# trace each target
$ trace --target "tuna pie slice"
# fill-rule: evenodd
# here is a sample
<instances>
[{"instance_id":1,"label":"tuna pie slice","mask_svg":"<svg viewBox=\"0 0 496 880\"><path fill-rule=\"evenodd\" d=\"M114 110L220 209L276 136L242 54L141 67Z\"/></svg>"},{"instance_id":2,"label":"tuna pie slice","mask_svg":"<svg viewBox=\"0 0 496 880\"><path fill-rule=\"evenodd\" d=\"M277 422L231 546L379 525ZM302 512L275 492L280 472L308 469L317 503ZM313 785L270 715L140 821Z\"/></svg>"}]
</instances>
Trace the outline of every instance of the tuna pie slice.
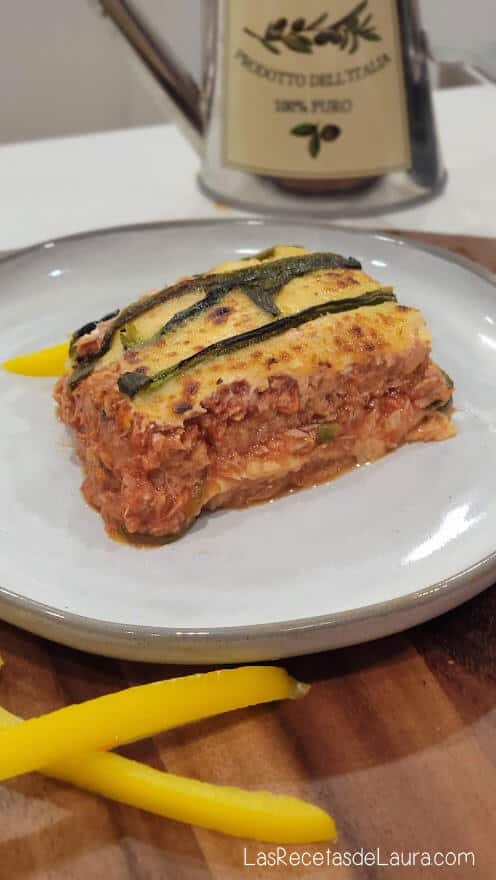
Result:
<instances>
[{"instance_id":1,"label":"tuna pie slice","mask_svg":"<svg viewBox=\"0 0 496 880\"><path fill-rule=\"evenodd\" d=\"M142 542L167 540L180 536L204 509L237 507L273 498L286 491L326 481L355 465L377 459L405 442L443 440L455 432L450 420L452 381L430 358L431 336L420 311L398 303L392 288L385 287L365 273L357 260L328 252L309 252L301 247L275 246L249 259L225 263L204 274L184 278L173 285L145 295L129 305L74 332L71 344L72 372L58 382L55 393L61 419L73 429L84 472L83 493L88 502L100 511L108 530Z\"/></svg>"}]
</instances>

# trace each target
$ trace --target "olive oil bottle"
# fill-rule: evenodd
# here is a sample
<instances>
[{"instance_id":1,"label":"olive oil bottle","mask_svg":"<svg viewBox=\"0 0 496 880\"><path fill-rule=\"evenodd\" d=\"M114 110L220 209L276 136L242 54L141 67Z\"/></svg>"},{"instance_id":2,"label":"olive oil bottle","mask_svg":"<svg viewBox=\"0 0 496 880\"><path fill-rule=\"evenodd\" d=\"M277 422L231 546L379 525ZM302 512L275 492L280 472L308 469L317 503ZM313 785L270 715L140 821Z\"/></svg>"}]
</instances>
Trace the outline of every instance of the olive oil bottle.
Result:
<instances>
[{"instance_id":1,"label":"olive oil bottle","mask_svg":"<svg viewBox=\"0 0 496 880\"><path fill-rule=\"evenodd\" d=\"M204 81L197 86L170 51L163 34L146 29L139 13L139 0L131 7L123 0L100 0L179 109L202 156L201 185L217 198L259 210L299 210L320 215L363 213L387 209L436 194L443 186L445 174L438 151L429 85L426 40L419 21L416 0L288 0L202 0L204 43Z\"/></svg>"}]
</instances>

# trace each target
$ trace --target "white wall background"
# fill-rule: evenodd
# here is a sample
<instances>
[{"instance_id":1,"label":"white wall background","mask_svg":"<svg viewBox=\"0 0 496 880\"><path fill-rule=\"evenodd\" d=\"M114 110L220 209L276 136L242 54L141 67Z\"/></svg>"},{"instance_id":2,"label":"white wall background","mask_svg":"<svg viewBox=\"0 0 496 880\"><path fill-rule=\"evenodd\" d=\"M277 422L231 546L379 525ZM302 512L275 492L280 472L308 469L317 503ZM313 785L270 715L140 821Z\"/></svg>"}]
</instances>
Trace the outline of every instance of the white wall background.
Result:
<instances>
[{"instance_id":1,"label":"white wall background","mask_svg":"<svg viewBox=\"0 0 496 880\"><path fill-rule=\"evenodd\" d=\"M110 21L101 16L97 0L0 0L0 142L49 137L115 128L160 123L169 117L159 91ZM455 55L465 56L488 43L496 32L496 0L421 0L422 11L434 45L443 49L455 47ZM155 23L197 74L200 66L200 0L135 0L135 4Z\"/></svg>"},{"instance_id":2,"label":"white wall background","mask_svg":"<svg viewBox=\"0 0 496 880\"><path fill-rule=\"evenodd\" d=\"M420 0L420 5L423 23L428 32L432 47L439 56L458 60L478 57L480 52L483 56L494 59L496 52L496 0Z\"/></svg>"},{"instance_id":3,"label":"white wall background","mask_svg":"<svg viewBox=\"0 0 496 880\"><path fill-rule=\"evenodd\" d=\"M97 0L0 0L0 143L163 122L168 113L159 90L111 21L102 15ZM137 4L163 31L195 72L199 72L200 23L200 0L138 0Z\"/></svg>"}]
</instances>

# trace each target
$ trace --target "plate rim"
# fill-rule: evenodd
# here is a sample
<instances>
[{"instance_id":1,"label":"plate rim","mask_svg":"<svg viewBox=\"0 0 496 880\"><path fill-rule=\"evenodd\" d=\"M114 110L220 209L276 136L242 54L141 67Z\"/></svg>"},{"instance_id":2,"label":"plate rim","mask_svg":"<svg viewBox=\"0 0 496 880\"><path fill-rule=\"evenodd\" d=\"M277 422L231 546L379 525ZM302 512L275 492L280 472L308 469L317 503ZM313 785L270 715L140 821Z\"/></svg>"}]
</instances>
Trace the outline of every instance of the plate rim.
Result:
<instances>
[{"instance_id":1,"label":"plate rim","mask_svg":"<svg viewBox=\"0 0 496 880\"><path fill-rule=\"evenodd\" d=\"M310 219L304 216L299 219L290 218L282 214L272 214L237 216L233 217L189 218L174 220L155 221L94 228L64 236L50 237L39 241L22 248L9 251L0 257L0 269L4 264L31 254L43 248L48 244L56 245L93 238L103 237L110 234L180 227L186 227L248 225L267 225L274 223L290 226L301 226L302 222L311 228L329 229L353 235L364 235L384 241L397 246L404 246L429 253L443 261L457 264L489 282L492 286L496 287L496 273L469 258L441 246L410 238L387 231L376 230L369 227L356 225L350 226L321 219Z\"/></svg>"},{"instance_id":2,"label":"plate rim","mask_svg":"<svg viewBox=\"0 0 496 880\"><path fill-rule=\"evenodd\" d=\"M442 602L448 594L456 601L458 594L468 589L471 596L490 585L489 577L496 569L496 549L472 565L434 583L402 596L357 608L300 618L264 623L215 627L174 627L126 624L84 616L31 599L0 585L0 615L9 622L42 636L81 649L105 654L105 643L111 638L113 645L109 655L129 659L126 647L148 641L154 646L150 652L156 660L156 649L164 649L164 657L180 653L183 659L167 662L184 662L184 652L174 652L174 645L193 643L192 662L201 663L216 662L201 656L212 657L212 648L219 642L233 648L242 644L262 642L264 651L279 640L291 639L299 635L326 632L345 625L353 626L386 620L399 614L407 614L420 606L424 609ZM123 225L85 231L57 238L50 238L9 254L0 259L0 271L5 264L35 253L49 243L56 245L96 238L111 234L181 227L194 228L217 226L265 226L275 224L286 226L299 226L303 221L274 214L231 218L198 218ZM304 219L305 224L311 228L335 230L351 235L364 235L396 246L425 251L441 261L453 263L482 278L496 289L496 274L465 257L429 243L398 237L361 227ZM278 657L310 651L306 640ZM61 626L69 629L69 638L58 631ZM135 656L131 658L146 661L151 658Z\"/></svg>"},{"instance_id":3,"label":"plate rim","mask_svg":"<svg viewBox=\"0 0 496 880\"><path fill-rule=\"evenodd\" d=\"M71 612L30 599L0 586L0 614L5 606L19 612L21 616L26 613L40 618L47 625L37 632L48 638L54 638L46 633L58 625L68 626L75 635L87 640L111 638L114 643L123 646L129 643L152 639L155 647L175 644L178 640L194 641L195 647L207 654L216 642L224 642L233 646L260 639L266 647L278 639L304 633L331 630L342 625L366 624L401 613L408 613L420 605L424 607L439 602L449 593L453 595L471 585L475 587L473 595L488 586L487 577L496 571L496 550L472 565L446 578L403 596L353 609L308 617L265 623L223 627L171 627L136 625L100 620ZM36 633L34 628L23 626L18 617L14 624ZM303 652L296 650L285 654L289 655ZM208 660L198 661L208 663L213 661ZM87 647L82 650L92 650Z\"/></svg>"}]
</instances>

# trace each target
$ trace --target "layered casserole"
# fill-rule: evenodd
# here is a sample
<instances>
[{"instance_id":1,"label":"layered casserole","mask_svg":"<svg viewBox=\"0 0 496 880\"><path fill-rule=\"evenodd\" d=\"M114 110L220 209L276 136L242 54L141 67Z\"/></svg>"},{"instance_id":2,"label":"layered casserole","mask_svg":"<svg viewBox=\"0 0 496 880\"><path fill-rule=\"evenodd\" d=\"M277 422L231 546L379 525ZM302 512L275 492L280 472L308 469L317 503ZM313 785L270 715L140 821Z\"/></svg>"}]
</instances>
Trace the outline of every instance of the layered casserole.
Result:
<instances>
[{"instance_id":1,"label":"layered casserole","mask_svg":"<svg viewBox=\"0 0 496 880\"><path fill-rule=\"evenodd\" d=\"M273 498L292 489L319 484L358 464L371 461L412 440L442 440L454 433L450 418L452 382L431 358L431 335L419 310L399 303L393 290L366 274L357 260L332 253L313 253L300 247L276 246L251 258L223 264L206 273L187 277L79 329L71 339L71 373L58 382L56 394L60 416L74 431L85 474L82 490L88 502L100 511L109 530L129 538L163 541L180 536L203 510L241 506Z\"/></svg>"}]
</instances>

